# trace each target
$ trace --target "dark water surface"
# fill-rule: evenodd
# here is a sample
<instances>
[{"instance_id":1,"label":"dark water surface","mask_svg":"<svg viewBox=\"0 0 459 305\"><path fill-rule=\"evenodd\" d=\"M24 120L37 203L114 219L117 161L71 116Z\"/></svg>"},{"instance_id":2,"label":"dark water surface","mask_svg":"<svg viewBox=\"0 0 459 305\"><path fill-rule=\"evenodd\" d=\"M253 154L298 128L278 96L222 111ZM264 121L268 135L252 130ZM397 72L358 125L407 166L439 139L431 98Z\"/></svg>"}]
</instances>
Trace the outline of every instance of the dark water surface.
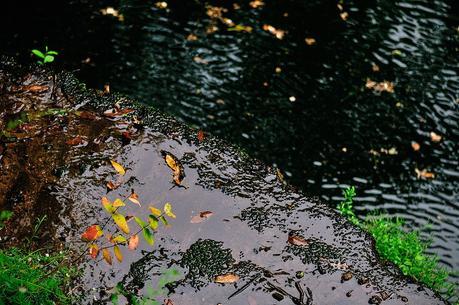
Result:
<instances>
[{"instance_id":1,"label":"dark water surface","mask_svg":"<svg viewBox=\"0 0 459 305\"><path fill-rule=\"evenodd\" d=\"M339 8L336 1L266 1L265 5L255 9L246 2L238 2L241 9L235 9L232 2L214 1L213 6L227 6L221 18L209 18L206 6L197 0L168 2L168 9L159 9L152 1L78 1L34 4L15 2L4 3L0 12L0 51L31 61L28 50L46 45L60 52L57 64L76 71L79 77L93 87L101 88L107 82L113 91L120 91L174 115L181 120L239 145L253 155L280 168L291 182L309 194L319 196L332 206L339 202L342 188L355 184L358 192L356 207L361 215L379 209L387 210L390 214L403 216L412 227L419 228L431 222L433 238L431 251L438 254L445 266L459 270L459 4L457 0L347 1ZM236 24L253 27L252 33L229 31L222 18L228 18ZM263 24L287 31L282 40L263 30ZM391 83L382 92L365 87L370 81ZM124 19L100 13L107 6L114 6ZM431 139L431 131L443 137L437 143ZM315 38L316 44L308 45L304 38ZM206 33L211 26L219 27L216 32ZM413 141L421 146L416 152L412 147ZM433 172L434 179L423 177Z\"/></svg>"}]
</instances>

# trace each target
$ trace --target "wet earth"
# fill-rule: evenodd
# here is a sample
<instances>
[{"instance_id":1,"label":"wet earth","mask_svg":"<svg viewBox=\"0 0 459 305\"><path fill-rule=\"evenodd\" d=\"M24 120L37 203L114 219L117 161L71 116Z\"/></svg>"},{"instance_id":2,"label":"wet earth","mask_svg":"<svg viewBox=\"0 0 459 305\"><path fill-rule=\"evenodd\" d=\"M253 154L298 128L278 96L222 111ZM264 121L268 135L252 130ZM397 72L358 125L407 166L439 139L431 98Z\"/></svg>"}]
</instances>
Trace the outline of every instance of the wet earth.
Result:
<instances>
[{"instance_id":1,"label":"wet earth","mask_svg":"<svg viewBox=\"0 0 459 305\"><path fill-rule=\"evenodd\" d=\"M149 229L155 241L151 246L142 238L136 250L129 250L123 242L119 243L121 255L108 248L111 265L103 261L100 253L94 260L85 254L82 264L83 273L71 293L81 296L81 304L134 304L134 299L149 304L291 304L446 304L430 290L402 276L398 269L378 260L372 239L325 205L312 201L290 188L275 170L249 157L239 149L211 136L200 137L198 132L155 110L131 102L122 96L87 90L70 74L20 67L8 60L0 62L0 100L2 139L0 189L0 207L13 211L14 215L1 233L2 246L13 245L23 240L33 228L35 219L47 214L47 220L38 235L40 246L65 244L77 253L86 246L79 238L89 225L100 224L105 234L96 241L101 249L117 236L131 237L139 226L131 217L127 223L130 233L115 225L100 201L105 196L112 202L121 197L126 202L116 212L146 220L152 206L160 209L169 201L173 211L164 208L168 224L162 223ZM126 199L134 191L138 202ZM117 166L112 166L110 160L116 161Z\"/></svg>"}]
</instances>

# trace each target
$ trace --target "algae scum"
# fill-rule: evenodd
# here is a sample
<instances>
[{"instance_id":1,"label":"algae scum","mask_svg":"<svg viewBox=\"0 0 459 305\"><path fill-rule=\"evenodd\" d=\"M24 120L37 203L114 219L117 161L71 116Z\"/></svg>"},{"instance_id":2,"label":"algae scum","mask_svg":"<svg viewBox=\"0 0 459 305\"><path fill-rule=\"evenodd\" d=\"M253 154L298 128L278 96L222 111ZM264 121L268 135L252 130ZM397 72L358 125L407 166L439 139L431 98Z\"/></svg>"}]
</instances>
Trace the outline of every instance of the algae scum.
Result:
<instances>
[{"instance_id":1,"label":"algae scum","mask_svg":"<svg viewBox=\"0 0 459 305\"><path fill-rule=\"evenodd\" d=\"M169 225L159 226L154 232L155 243L151 246L142 239L135 251L121 246L122 260L113 258L110 265L103 261L100 255L94 260L85 254L81 265L82 271L71 294L82 297L81 304L132 303L136 301L176 304L381 304L445 304L431 290L402 277L399 271L378 261L372 239L324 205L310 200L286 187L274 170L247 156L220 140L209 136L199 139L197 132L158 112L134 103L120 96L88 91L69 74L61 73L56 75L46 70L23 68L4 60L0 67L2 131L1 207L14 212L1 236L3 245L15 245L31 233L36 218L46 215L49 219L37 235L37 244L60 248L64 244L76 253L82 248L81 235L91 224L100 224L112 237L105 235L101 239L111 238L122 232L110 220L100 200L106 195L111 202L135 191L140 205L126 199L121 213L145 218L151 206L160 208L169 201L174 211L167 211ZM178 185L172 170L176 165L183 172ZM123 168L111 166L109 160L114 160ZM131 219L127 222L133 231L136 224ZM174 163L166 157L173 156ZM109 186L112 181L117 187Z\"/></svg>"}]
</instances>

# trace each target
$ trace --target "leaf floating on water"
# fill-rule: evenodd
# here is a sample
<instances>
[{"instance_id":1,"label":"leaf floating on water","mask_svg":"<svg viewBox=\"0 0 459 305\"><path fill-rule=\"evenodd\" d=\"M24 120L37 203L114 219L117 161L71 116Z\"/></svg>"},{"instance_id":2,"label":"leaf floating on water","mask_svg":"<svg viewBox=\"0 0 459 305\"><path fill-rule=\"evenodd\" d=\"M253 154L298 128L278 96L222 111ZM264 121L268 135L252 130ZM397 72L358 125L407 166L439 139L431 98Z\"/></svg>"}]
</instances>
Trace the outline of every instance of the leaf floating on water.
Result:
<instances>
[{"instance_id":1,"label":"leaf floating on water","mask_svg":"<svg viewBox=\"0 0 459 305\"><path fill-rule=\"evenodd\" d=\"M138 193L137 195L134 191L133 189L131 193L131 194L128 198L130 201L136 204L140 207L141 205L138 199L139 199Z\"/></svg>"},{"instance_id":2,"label":"leaf floating on water","mask_svg":"<svg viewBox=\"0 0 459 305\"><path fill-rule=\"evenodd\" d=\"M129 250L135 250L137 248L139 241L139 237L138 235L134 235L130 237L128 247Z\"/></svg>"},{"instance_id":3,"label":"leaf floating on water","mask_svg":"<svg viewBox=\"0 0 459 305\"><path fill-rule=\"evenodd\" d=\"M265 24L262 28L266 31L270 33L280 40L283 39L284 35L285 35L285 31L283 30L277 29L274 27L270 25Z\"/></svg>"},{"instance_id":4,"label":"leaf floating on water","mask_svg":"<svg viewBox=\"0 0 459 305\"><path fill-rule=\"evenodd\" d=\"M293 245L301 246L305 246L309 244L309 242L307 240L300 236L296 235L290 235L288 238L288 242Z\"/></svg>"},{"instance_id":5,"label":"leaf floating on water","mask_svg":"<svg viewBox=\"0 0 459 305\"><path fill-rule=\"evenodd\" d=\"M233 27L229 27L228 30L228 31L232 31L243 32L251 33L253 29L251 26L247 26L239 24L238 24Z\"/></svg>"},{"instance_id":6,"label":"leaf floating on water","mask_svg":"<svg viewBox=\"0 0 459 305\"><path fill-rule=\"evenodd\" d=\"M25 85L21 87L22 90L35 93L39 93L44 92L49 90L49 88L48 86L36 85Z\"/></svg>"},{"instance_id":7,"label":"leaf floating on water","mask_svg":"<svg viewBox=\"0 0 459 305\"><path fill-rule=\"evenodd\" d=\"M119 247L120 246L115 245L114 248L114 252L115 256L119 262L122 262L123 258L123 256Z\"/></svg>"},{"instance_id":8,"label":"leaf floating on water","mask_svg":"<svg viewBox=\"0 0 459 305\"><path fill-rule=\"evenodd\" d=\"M115 17L120 21L124 21L124 17L123 15L119 13L120 12L112 7L108 7L103 9L102 9L99 11L103 14L101 15L111 15Z\"/></svg>"},{"instance_id":9,"label":"leaf floating on water","mask_svg":"<svg viewBox=\"0 0 459 305\"><path fill-rule=\"evenodd\" d=\"M203 142L205 137L205 135L203 131L201 130L199 130L197 134L197 138L199 142Z\"/></svg>"},{"instance_id":10,"label":"leaf floating on water","mask_svg":"<svg viewBox=\"0 0 459 305\"><path fill-rule=\"evenodd\" d=\"M113 118L123 116L130 113L134 111L135 110L127 108L125 109L114 109L103 112L106 117Z\"/></svg>"},{"instance_id":11,"label":"leaf floating on water","mask_svg":"<svg viewBox=\"0 0 459 305\"><path fill-rule=\"evenodd\" d=\"M79 145L83 143L83 140L81 136L77 136L75 137L70 139L66 141L66 144L74 146Z\"/></svg>"},{"instance_id":12,"label":"leaf floating on water","mask_svg":"<svg viewBox=\"0 0 459 305\"><path fill-rule=\"evenodd\" d=\"M366 84L367 85L365 85L367 89L371 89L377 92L383 92L394 93L394 83L392 82L386 81L386 80L382 82L376 82L369 79L367 79Z\"/></svg>"},{"instance_id":13,"label":"leaf floating on water","mask_svg":"<svg viewBox=\"0 0 459 305\"><path fill-rule=\"evenodd\" d=\"M167 2L163 1L159 2L156 2L155 5L157 8L162 9L166 9L168 5Z\"/></svg>"},{"instance_id":14,"label":"leaf floating on water","mask_svg":"<svg viewBox=\"0 0 459 305\"><path fill-rule=\"evenodd\" d=\"M217 283L233 283L238 281L239 280L239 276L235 274L231 273L229 273L225 274L216 276L214 281Z\"/></svg>"},{"instance_id":15,"label":"leaf floating on water","mask_svg":"<svg viewBox=\"0 0 459 305\"><path fill-rule=\"evenodd\" d=\"M264 6L266 4L263 1L259 0L253 0L255 1L251 1L249 4L252 8L256 8Z\"/></svg>"},{"instance_id":16,"label":"leaf floating on water","mask_svg":"<svg viewBox=\"0 0 459 305\"><path fill-rule=\"evenodd\" d=\"M164 206L164 211L166 215L172 218L176 218L176 216L173 212L172 209L172 205L170 203L166 203Z\"/></svg>"},{"instance_id":17,"label":"leaf floating on water","mask_svg":"<svg viewBox=\"0 0 459 305\"><path fill-rule=\"evenodd\" d=\"M204 59L198 56L194 56L196 57L193 57L193 59L196 63L201 64L209 64L207 63L209 62Z\"/></svg>"},{"instance_id":18,"label":"leaf floating on water","mask_svg":"<svg viewBox=\"0 0 459 305\"><path fill-rule=\"evenodd\" d=\"M99 251L99 247L95 244L91 244L89 247L89 255L94 259L96 259L98 255Z\"/></svg>"},{"instance_id":19,"label":"leaf floating on water","mask_svg":"<svg viewBox=\"0 0 459 305\"><path fill-rule=\"evenodd\" d=\"M122 183L114 183L111 181L110 181L106 184L107 188L107 189L112 190L114 190L118 188L121 184Z\"/></svg>"},{"instance_id":20,"label":"leaf floating on water","mask_svg":"<svg viewBox=\"0 0 459 305\"><path fill-rule=\"evenodd\" d=\"M416 168L415 171L418 179L423 178L427 179L431 179L435 178L435 174L424 169L422 170L420 170Z\"/></svg>"},{"instance_id":21,"label":"leaf floating on water","mask_svg":"<svg viewBox=\"0 0 459 305\"><path fill-rule=\"evenodd\" d=\"M189 41L194 41L198 40L198 37L195 35L191 33L187 36L186 40L187 39Z\"/></svg>"},{"instance_id":22,"label":"leaf floating on water","mask_svg":"<svg viewBox=\"0 0 459 305\"><path fill-rule=\"evenodd\" d=\"M192 217L190 222L193 223L200 223L207 219L213 215L213 212L209 211L203 211L198 214L200 215L196 215Z\"/></svg>"},{"instance_id":23,"label":"leaf floating on water","mask_svg":"<svg viewBox=\"0 0 459 305\"><path fill-rule=\"evenodd\" d=\"M414 141L411 143L412 150L413 149L415 151L419 151L420 149L420 144Z\"/></svg>"},{"instance_id":24,"label":"leaf floating on water","mask_svg":"<svg viewBox=\"0 0 459 305\"><path fill-rule=\"evenodd\" d=\"M313 45L317 44L316 43L316 39L311 37L307 37L306 39L305 37L305 43L310 46Z\"/></svg>"},{"instance_id":25,"label":"leaf floating on water","mask_svg":"<svg viewBox=\"0 0 459 305\"><path fill-rule=\"evenodd\" d=\"M97 117L93 112L85 111L78 111L74 113L76 114L76 115L83 119L91 120L95 120Z\"/></svg>"},{"instance_id":26,"label":"leaf floating on water","mask_svg":"<svg viewBox=\"0 0 459 305\"><path fill-rule=\"evenodd\" d=\"M434 142L440 142L442 140L442 136L432 131L433 132L430 132L431 141Z\"/></svg>"},{"instance_id":27,"label":"leaf floating on water","mask_svg":"<svg viewBox=\"0 0 459 305\"><path fill-rule=\"evenodd\" d=\"M102 252L104 260L110 265L112 265L112 257L108 249L103 249Z\"/></svg>"},{"instance_id":28,"label":"leaf floating on water","mask_svg":"<svg viewBox=\"0 0 459 305\"><path fill-rule=\"evenodd\" d=\"M81 239L84 241L93 241L97 239L104 234L103 233L103 232L99 225L93 225L89 227L88 227L86 231L82 234Z\"/></svg>"},{"instance_id":29,"label":"leaf floating on water","mask_svg":"<svg viewBox=\"0 0 459 305\"><path fill-rule=\"evenodd\" d=\"M165 305L174 305L171 299L167 299L166 301L165 299Z\"/></svg>"},{"instance_id":30,"label":"leaf floating on water","mask_svg":"<svg viewBox=\"0 0 459 305\"><path fill-rule=\"evenodd\" d=\"M181 183L185 175L183 167L177 157L165 151L161 151L162 154L165 159L166 163L173 172L173 180L177 185L181 185Z\"/></svg>"},{"instance_id":31,"label":"leaf floating on water","mask_svg":"<svg viewBox=\"0 0 459 305\"><path fill-rule=\"evenodd\" d=\"M120 164L113 160L110 160L111 163L114 169L121 175L125 175L125 171L124 167Z\"/></svg>"},{"instance_id":32,"label":"leaf floating on water","mask_svg":"<svg viewBox=\"0 0 459 305\"><path fill-rule=\"evenodd\" d=\"M113 216L112 217L115 222L118 226L124 233L129 234L130 231L126 220L124 216L122 214L116 213L111 215Z\"/></svg>"}]
</instances>

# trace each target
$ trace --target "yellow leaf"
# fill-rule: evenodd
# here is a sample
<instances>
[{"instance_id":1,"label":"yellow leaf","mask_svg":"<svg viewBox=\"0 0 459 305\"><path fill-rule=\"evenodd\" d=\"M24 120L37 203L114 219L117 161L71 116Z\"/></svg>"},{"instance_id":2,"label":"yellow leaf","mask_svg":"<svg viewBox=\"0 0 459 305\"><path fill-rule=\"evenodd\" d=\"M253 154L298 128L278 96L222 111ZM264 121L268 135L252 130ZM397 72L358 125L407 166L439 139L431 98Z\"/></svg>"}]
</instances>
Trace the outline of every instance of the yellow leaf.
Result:
<instances>
[{"instance_id":1,"label":"yellow leaf","mask_svg":"<svg viewBox=\"0 0 459 305\"><path fill-rule=\"evenodd\" d=\"M176 162L172 156L168 154L166 154L165 159L166 162L169 167L174 171L178 168L176 167L178 167Z\"/></svg>"},{"instance_id":2,"label":"yellow leaf","mask_svg":"<svg viewBox=\"0 0 459 305\"><path fill-rule=\"evenodd\" d=\"M158 217L161 216L162 213L161 210L157 209L158 208L152 207L150 205L149 209L151 210L152 214Z\"/></svg>"},{"instance_id":3,"label":"yellow leaf","mask_svg":"<svg viewBox=\"0 0 459 305\"><path fill-rule=\"evenodd\" d=\"M117 198L113 203L113 207L116 208L120 207L125 206L125 204L121 199Z\"/></svg>"},{"instance_id":4,"label":"yellow leaf","mask_svg":"<svg viewBox=\"0 0 459 305\"><path fill-rule=\"evenodd\" d=\"M107 211L112 214L113 212L114 214L115 209L111 203L108 199L107 197L102 197L102 204Z\"/></svg>"},{"instance_id":5,"label":"yellow leaf","mask_svg":"<svg viewBox=\"0 0 459 305\"><path fill-rule=\"evenodd\" d=\"M123 166L115 161L114 160L110 160L111 163L114 168L120 175L124 175L125 174L125 170Z\"/></svg>"},{"instance_id":6,"label":"yellow leaf","mask_svg":"<svg viewBox=\"0 0 459 305\"><path fill-rule=\"evenodd\" d=\"M124 216L122 214L116 213L112 215L112 216L115 222L118 226L124 233L129 234L130 231L126 220Z\"/></svg>"},{"instance_id":7,"label":"yellow leaf","mask_svg":"<svg viewBox=\"0 0 459 305\"><path fill-rule=\"evenodd\" d=\"M172 211L172 207L170 203L166 203L164 206L164 211L166 215L172 218L176 218L176 216Z\"/></svg>"},{"instance_id":8,"label":"yellow leaf","mask_svg":"<svg viewBox=\"0 0 459 305\"><path fill-rule=\"evenodd\" d=\"M215 277L215 282L220 283L233 283L239 280L239 276L235 274L230 273L226 273L228 274L219 275Z\"/></svg>"},{"instance_id":9,"label":"yellow leaf","mask_svg":"<svg viewBox=\"0 0 459 305\"><path fill-rule=\"evenodd\" d=\"M116 244L114 247L114 252L115 256L119 262L122 262L123 258L123 256L120 249Z\"/></svg>"},{"instance_id":10,"label":"yellow leaf","mask_svg":"<svg viewBox=\"0 0 459 305\"><path fill-rule=\"evenodd\" d=\"M112 257L109 251L107 250L109 249L103 249L102 252L104 260L110 265L112 265Z\"/></svg>"}]
</instances>

